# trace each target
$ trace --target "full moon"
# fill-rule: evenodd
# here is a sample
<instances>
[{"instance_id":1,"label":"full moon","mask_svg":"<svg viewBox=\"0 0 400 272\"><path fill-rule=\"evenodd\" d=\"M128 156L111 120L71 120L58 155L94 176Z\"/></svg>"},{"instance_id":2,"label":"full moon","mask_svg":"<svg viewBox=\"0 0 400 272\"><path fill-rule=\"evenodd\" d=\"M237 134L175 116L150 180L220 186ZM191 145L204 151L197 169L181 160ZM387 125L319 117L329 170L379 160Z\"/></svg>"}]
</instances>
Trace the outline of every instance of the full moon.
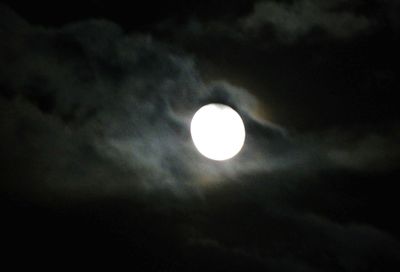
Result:
<instances>
[{"instance_id":1,"label":"full moon","mask_svg":"<svg viewBox=\"0 0 400 272\"><path fill-rule=\"evenodd\" d=\"M191 122L190 130L194 145L201 154L210 159L220 161L227 160L233 157L239 153L245 141L245 129L244 124L239 114L235 110L228 106L223 104L216 104L214 103L203 106L195 113Z\"/></svg>"}]
</instances>

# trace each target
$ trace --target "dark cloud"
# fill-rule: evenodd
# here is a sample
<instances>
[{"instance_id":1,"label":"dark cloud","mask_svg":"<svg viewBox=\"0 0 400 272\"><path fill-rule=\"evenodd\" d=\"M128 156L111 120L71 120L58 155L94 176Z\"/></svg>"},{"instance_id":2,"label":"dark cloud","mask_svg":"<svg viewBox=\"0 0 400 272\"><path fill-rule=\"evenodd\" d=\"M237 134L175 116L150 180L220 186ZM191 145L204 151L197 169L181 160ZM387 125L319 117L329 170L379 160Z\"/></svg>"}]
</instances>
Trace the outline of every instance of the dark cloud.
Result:
<instances>
[{"instance_id":1,"label":"dark cloud","mask_svg":"<svg viewBox=\"0 0 400 272\"><path fill-rule=\"evenodd\" d=\"M247 90L224 80L208 82L202 79L194 58L156 40L150 35L128 34L111 21L91 20L55 28L30 25L8 8L0 7L0 69L1 197L8 255L34 260L44 256L59 263L83 261L94 266L112 262L148 271L266 271L364 271L368 269L384 270L399 264L398 230L380 217L376 210L388 210L397 203L393 194L387 194L388 202L372 204L352 191L364 191L366 185L354 184L355 180L365 181L364 175L369 175L374 183L388 172L396 173L396 162L399 156L398 129L395 124L390 132L376 133L367 129L312 131L308 133L295 133L265 120L258 115L259 100ZM214 163L200 156L192 144L189 133L190 118L199 107L208 102L226 103L235 108L244 119L247 131L246 145L237 158L223 163ZM323 5L309 1L322 13L327 12ZM373 213L370 218L361 212L365 208ZM336 25L324 25L327 31L334 31ZM202 26L194 24L190 27L197 33ZM304 25L311 28L319 20ZM373 196L372 189L362 196Z\"/></svg>"},{"instance_id":2,"label":"dark cloud","mask_svg":"<svg viewBox=\"0 0 400 272\"><path fill-rule=\"evenodd\" d=\"M158 29L162 32L168 32L168 36L173 36L177 39L194 39L198 41L202 39L208 39L210 43L215 39L233 42L255 42L264 46L270 46L276 43L290 44L305 40L310 40L314 41L327 39L332 40L350 40L373 33L387 27L396 28L397 23L392 14L398 9L394 1L383 1L379 3L371 3L371 1L355 1L331 0L322 2L313 0L283 1L266 0L249 2L252 8L248 9L242 9L243 13L208 18L193 15L186 19L184 23L171 19L156 23Z\"/></svg>"},{"instance_id":3,"label":"dark cloud","mask_svg":"<svg viewBox=\"0 0 400 272\"><path fill-rule=\"evenodd\" d=\"M352 12L348 5L346 10L346 1L337 0L320 2L322 1L305 0L301 1L294 1L290 3L270 1L258 2L255 3L253 13L242 19L242 24L245 29L251 31L258 31L267 25L272 25L277 32L279 36L286 40L291 41L306 35L315 30L321 30L335 37L344 38L362 33L370 29L374 24L371 18ZM351 6L357 6L356 0Z\"/></svg>"},{"instance_id":4,"label":"dark cloud","mask_svg":"<svg viewBox=\"0 0 400 272\"><path fill-rule=\"evenodd\" d=\"M287 216L270 214L265 214L262 221L248 216L244 216L246 221L238 222L233 218L228 218L221 214L212 218L216 221L207 221L206 231L212 232L207 234L215 239L193 241L206 247L210 250L216 247L222 248L234 256L241 256L241 259L252 258L254 263L259 263L262 267L276 271L316 271L328 269L337 270L361 271L366 267L380 266L379 261L388 268L393 259L392 255L397 246L390 237L367 227L354 225L342 226L323 219L307 215L297 216ZM232 233L238 231L248 232L244 236L232 238ZM255 228L254 223L265 230L261 233L251 231ZM272 230L275 226L280 226L280 230ZM230 222L234 222L234 227L230 226ZM378 250L373 248L378 244Z\"/></svg>"}]
</instances>

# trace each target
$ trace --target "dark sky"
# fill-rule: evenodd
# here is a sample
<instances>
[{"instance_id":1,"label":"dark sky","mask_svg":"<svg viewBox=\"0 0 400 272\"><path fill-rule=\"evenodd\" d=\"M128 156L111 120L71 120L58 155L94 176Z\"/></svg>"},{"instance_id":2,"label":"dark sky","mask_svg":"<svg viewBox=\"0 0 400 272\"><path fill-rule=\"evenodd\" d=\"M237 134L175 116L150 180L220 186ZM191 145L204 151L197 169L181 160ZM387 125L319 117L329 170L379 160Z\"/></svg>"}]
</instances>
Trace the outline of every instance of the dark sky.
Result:
<instances>
[{"instance_id":1,"label":"dark sky","mask_svg":"<svg viewBox=\"0 0 400 272\"><path fill-rule=\"evenodd\" d=\"M399 64L400 3L390 0L206 1L123 2L94 0L82 2L3 1L0 5L0 197L2 264L21 268L88 269L108 268L117 271L123 268L140 271L396 271L400 269L399 179L400 143L399 109L397 95L400 86L397 72ZM200 155L193 145L190 134L190 119L199 107L210 102L225 103L237 110L244 120L247 135L243 150L233 159L222 162L211 161Z\"/></svg>"}]
</instances>

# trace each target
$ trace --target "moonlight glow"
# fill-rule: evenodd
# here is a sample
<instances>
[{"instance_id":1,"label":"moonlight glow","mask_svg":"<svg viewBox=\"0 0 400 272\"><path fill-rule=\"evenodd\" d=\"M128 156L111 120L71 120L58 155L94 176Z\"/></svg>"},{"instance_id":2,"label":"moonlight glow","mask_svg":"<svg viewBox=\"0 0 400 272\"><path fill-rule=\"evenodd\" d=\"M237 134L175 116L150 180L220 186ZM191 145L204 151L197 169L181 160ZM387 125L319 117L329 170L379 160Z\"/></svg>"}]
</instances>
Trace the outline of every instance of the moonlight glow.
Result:
<instances>
[{"instance_id":1,"label":"moonlight glow","mask_svg":"<svg viewBox=\"0 0 400 272\"><path fill-rule=\"evenodd\" d=\"M208 104L198 110L193 117L191 124L191 133L194 144L200 153L209 159L218 160L218 161L230 159L239 153L245 141L245 128L242 120L238 113L230 107L222 104Z\"/></svg>"}]
</instances>

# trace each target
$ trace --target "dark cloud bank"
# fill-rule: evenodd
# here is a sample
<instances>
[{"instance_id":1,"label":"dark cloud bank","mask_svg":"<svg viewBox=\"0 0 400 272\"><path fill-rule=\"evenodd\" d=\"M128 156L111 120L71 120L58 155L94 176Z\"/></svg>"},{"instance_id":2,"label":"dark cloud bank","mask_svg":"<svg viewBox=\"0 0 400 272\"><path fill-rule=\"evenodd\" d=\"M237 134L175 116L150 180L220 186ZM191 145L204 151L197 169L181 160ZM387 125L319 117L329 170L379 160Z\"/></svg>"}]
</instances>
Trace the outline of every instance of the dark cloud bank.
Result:
<instances>
[{"instance_id":1,"label":"dark cloud bank","mask_svg":"<svg viewBox=\"0 0 400 272\"><path fill-rule=\"evenodd\" d=\"M399 268L398 224L391 218L396 216L399 148L399 130L396 123L383 132L371 131L369 127L349 129L326 129L295 134L258 116L258 99L245 89L232 85L227 81L205 82L196 68L196 60L148 35L129 34L112 22L101 20L84 21L54 28L31 25L8 8L0 5L0 77L1 187L3 248L6 252L5 259L17 265L55 265L59 267L82 264L94 267L110 265L115 269L121 265L141 271L383 271ZM237 109L244 119L247 130L246 146L239 156L229 162L217 163L209 161L199 155L192 144L188 129L191 115L206 102L224 102ZM345 14L339 24L352 23L353 28L341 29L337 24L323 23L322 15L335 21L335 15L326 14L330 7L315 1L301 1L291 10L269 2L256 3L254 13L239 21L244 27L255 28L267 23L277 24L275 17L259 15L266 13L289 15L295 11L300 14L289 18L303 22L293 38L297 38L318 23L341 39L370 27L371 22L363 17ZM310 17L301 10L311 4L322 16ZM281 30L284 35L292 34L291 21L286 21Z\"/></svg>"}]
</instances>

